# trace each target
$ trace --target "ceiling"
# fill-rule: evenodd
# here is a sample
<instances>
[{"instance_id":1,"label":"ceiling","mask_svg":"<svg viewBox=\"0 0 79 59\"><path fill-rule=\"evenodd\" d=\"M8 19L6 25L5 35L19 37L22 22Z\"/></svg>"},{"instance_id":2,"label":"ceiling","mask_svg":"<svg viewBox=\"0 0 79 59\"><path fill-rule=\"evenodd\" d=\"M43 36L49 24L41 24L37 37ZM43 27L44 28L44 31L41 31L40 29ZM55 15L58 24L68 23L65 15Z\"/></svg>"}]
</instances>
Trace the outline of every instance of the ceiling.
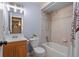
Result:
<instances>
[{"instance_id":1,"label":"ceiling","mask_svg":"<svg viewBox=\"0 0 79 59\"><path fill-rule=\"evenodd\" d=\"M32 2L35 4L42 6L46 3L48 2Z\"/></svg>"},{"instance_id":2,"label":"ceiling","mask_svg":"<svg viewBox=\"0 0 79 59\"><path fill-rule=\"evenodd\" d=\"M42 9L43 11L50 12L58 10L65 7L73 4L73 2L52 2L50 3L43 8Z\"/></svg>"},{"instance_id":3,"label":"ceiling","mask_svg":"<svg viewBox=\"0 0 79 59\"><path fill-rule=\"evenodd\" d=\"M16 5L20 7L27 4L28 3L36 4L37 5L41 7L48 2L8 2L8 4L12 5Z\"/></svg>"}]
</instances>

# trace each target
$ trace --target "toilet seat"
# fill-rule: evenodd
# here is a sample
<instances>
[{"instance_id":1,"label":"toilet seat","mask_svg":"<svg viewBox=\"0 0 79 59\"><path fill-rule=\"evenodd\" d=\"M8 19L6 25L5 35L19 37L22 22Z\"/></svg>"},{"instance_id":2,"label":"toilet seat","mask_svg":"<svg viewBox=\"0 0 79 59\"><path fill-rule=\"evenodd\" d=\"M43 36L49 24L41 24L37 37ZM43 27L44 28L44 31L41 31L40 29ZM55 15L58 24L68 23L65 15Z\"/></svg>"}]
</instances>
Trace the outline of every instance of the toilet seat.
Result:
<instances>
[{"instance_id":1,"label":"toilet seat","mask_svg":"<svg viewBox=\"0 0 79 59\"><path fill-rule=\"evenodd\" d=\"M41 47L36 47L35 49L34 47L34 52L40 54L45 53L45 49Z\"/></svg>"}]
</instances>

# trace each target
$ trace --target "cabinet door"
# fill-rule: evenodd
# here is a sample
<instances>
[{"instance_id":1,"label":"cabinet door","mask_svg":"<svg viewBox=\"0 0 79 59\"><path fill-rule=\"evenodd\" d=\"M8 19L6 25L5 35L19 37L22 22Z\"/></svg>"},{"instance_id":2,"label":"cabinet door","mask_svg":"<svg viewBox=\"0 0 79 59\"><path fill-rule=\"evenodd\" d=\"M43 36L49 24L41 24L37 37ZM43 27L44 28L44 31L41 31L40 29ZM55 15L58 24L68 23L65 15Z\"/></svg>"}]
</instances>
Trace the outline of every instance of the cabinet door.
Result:
<instances>
[{"instance_id":1,"label":"cabinet door","mask_svg":"<svg viewBox=\"0 0 79 59\"><path fill-rule=\"evenodd\" d=\"M27 56L27 52L26 45L18 45L18 47L17 45L15 49L16 51L16 55L14 56L22 57L26 57Z\"/></svg>"},{"instance_id":2,"label":"cabinet door","mask_svg":"<svg viewBox=\"0 0 79 59\"><path fill-rule=\"evenodd\" d=\"M7 46L9 45L3 47L3 56L6 57L13 57L15 54L15 47L13 46Z\"/></svg>"},{"instance_id":3,"label":"cabinet door","mask_svg":"<svg viewBox=\"0 0 79 59\"><path fill-rule=\"evenodd\" d=\"M14 42L8 43L8 44L3 46L3 56L6 57L25 57L29 55L27 55L28 51L27 45L28 46L26 43L26 41L20 41L18 42Z\"/></svg>"}]
</instances>

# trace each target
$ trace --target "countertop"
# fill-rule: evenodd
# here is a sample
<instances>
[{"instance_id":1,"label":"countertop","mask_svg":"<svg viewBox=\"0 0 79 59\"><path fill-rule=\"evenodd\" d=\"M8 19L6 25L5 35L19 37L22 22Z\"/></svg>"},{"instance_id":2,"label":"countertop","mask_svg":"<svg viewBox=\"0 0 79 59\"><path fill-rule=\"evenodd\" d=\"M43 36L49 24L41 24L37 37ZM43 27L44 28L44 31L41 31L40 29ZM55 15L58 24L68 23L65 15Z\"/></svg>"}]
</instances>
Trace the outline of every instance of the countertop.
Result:
<instances>
[{"instance_id":1,"label":"countertop","mask_svg":"<svg viewBox=\"0 0 79 59\"><path fill-rule=\"evenodd\" d=\"M26 40L29 41L27 38L23 37L11 38L12 37L7 37L6 36L5 41L9 42L13 42Z\"/></svg>"}]
</instances>

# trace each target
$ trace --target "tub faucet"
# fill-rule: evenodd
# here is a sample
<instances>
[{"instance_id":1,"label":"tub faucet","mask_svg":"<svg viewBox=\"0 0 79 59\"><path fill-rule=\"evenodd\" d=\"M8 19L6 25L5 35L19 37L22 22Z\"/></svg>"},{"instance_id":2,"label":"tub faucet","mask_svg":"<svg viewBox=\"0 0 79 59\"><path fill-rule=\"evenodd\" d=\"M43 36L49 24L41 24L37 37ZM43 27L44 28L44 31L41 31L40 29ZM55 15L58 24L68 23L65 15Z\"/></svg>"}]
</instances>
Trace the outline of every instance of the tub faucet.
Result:
<instances>
[{"instance_id":1,"label":"tub faucet","mask_svg":"<svg viewBox=\"0 0 79 59\"><path fill-rule=\"evenodd\" d=\"M48 37L47 35L46 37L46 41L49 42Z\"/></svg>"}]
</instances>

